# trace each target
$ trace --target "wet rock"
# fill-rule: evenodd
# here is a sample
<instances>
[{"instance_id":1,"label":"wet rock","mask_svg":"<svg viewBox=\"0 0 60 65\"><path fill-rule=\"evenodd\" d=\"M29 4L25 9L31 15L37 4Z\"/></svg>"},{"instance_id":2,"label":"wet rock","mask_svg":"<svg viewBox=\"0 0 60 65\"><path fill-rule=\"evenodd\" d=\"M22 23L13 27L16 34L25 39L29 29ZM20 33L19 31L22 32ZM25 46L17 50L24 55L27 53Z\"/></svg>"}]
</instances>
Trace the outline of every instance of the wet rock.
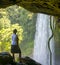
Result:
<instances>
[{"instance_id":1,"label":"wet rock","mask_svg":"<svg viewBox=\"0 0 60 65\"><path fill-rule=\"evenodd\" d=\"M0 65L42 65L29 57L27 57L21 58L21 63L20 63L13 61L13 57L9 54L11 53L6 52L2 52L1 54L0 52Z\"/></svg>"},{"instance_id":2,"label":"wet rock","mask_svg":"<svg viewBox=\"0 0 60 65\"><path fill-rule=\"evenodd\" d=\"M0 64L5 64L3 65L8 64L12 64L13 62L13 57L7 52L4 52L0 53Z\"/></svg>"},{"instance_id":3,"label":"wet rock","mask_svg":"<svg viewBox=\"0 0 60 65\"><path fill-rule=\"evenodd\" d=\"M31 58L29 57L24 57L26 58L21 58L22 63L24 63L28 65L42 65Z\"/></svg>"}]
</instances>

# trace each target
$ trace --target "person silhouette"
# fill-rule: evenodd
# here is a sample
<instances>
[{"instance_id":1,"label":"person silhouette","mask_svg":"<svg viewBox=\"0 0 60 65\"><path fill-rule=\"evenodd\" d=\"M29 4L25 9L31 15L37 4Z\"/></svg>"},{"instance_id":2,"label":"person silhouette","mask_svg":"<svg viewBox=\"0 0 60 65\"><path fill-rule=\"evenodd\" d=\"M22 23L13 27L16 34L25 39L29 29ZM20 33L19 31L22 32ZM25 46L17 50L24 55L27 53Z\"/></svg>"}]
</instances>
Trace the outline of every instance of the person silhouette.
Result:
<instances>
[{"instance_id":1,"label":"person silhouette","mask_svg":"<svg viewBox=\"0 0 60 65\"><path fill-rule=\"evenodd\" d=\"M12 39L11 48L11 52L13 56L14 62L15 60L15 53L19 53L19 63L21 60L21 51L18 44L19 43L19 39L17 33L17 29L15 29L13 30Z\"/></svg>"}]
</instances>

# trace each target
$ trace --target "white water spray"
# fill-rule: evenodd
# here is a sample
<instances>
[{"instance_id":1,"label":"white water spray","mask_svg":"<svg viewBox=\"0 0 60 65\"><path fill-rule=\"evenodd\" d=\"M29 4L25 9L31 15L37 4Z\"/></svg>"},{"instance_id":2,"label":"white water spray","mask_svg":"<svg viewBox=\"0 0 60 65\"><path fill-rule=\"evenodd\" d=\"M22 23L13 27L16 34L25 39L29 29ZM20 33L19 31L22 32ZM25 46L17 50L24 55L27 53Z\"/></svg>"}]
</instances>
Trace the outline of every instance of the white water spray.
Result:
<instances>
[{"instance_id":1,"label":"white water spray","mask_svg":"<svg viewBox=\"0 0 60 65\"><path fill-rule=\"evenodd\" d=\"M48 46L48 40L51 35L50 22L49 24L50 20L50 16L43 14L38 14L37 17L36 27L36 31L34 43L34 50L33 59L42 64L43 65L50 65L50 58ZM52 39L50 43L51 44L50 47L51 45L52 56L54 56L54 41ZM52 64L54 65L54 61L52 61ZM52 60L54 60L54 57L52 57Z\"/></svg>"}]
</instances>

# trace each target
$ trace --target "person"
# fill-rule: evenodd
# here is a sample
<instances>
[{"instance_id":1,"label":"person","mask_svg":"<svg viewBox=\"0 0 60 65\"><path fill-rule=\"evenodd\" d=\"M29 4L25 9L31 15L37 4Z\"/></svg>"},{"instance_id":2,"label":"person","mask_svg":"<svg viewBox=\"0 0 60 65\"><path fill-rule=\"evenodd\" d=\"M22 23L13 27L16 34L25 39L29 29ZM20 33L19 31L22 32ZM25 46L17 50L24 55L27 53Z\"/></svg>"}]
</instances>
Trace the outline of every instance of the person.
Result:
<instances>
[{"instance_id":1,"label":"person","mask_svg":"<svg viewBox=\"0 0 60 65\"><path fill-rule=\"evenodd\" d=\"M19 39L17 33L17 29L15 29L13 30L12 39L11 48L11 52L13 56L14 62L15 60L15 53L19 53L19 63L21 60L21 51L18 44L19 43Z\"/></svg>"}]
</instances>

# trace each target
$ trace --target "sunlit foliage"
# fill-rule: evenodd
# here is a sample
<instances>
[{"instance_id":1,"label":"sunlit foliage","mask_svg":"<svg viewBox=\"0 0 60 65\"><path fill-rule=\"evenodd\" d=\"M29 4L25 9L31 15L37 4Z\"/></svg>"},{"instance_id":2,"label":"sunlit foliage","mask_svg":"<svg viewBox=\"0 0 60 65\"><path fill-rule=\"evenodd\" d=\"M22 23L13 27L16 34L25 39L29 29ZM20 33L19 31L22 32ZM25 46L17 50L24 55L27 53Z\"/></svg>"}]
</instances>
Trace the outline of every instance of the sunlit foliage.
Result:
<instances>
[{"instance_id":1,"label":"sunlit foliage","mask_svg":"<svg viewBox=\"0 0 60 65\"><path fill-rule=\"evenodd\" d=\"M11 21L5 16L8 14L6 12L7 11L3 11L1 12L0 13L2 16L0 19L0 51L10 51L11 41L11 37L13 30L13 29L17 29L18 30L19 42L20 44L23 39L23 35L22 37L23 30L22 25L21 27L18 23L14 24L11 24ZM3 12L5 12L6 14L4 15L3 16Z\"/></svg>"},{"instance_id":2,"label":"sunlit foliage","mask_svg":"<svg viewBox=\"0 0 60 65\"><path fill-rule=\"evenodd\" d=\"M36 17L36 15L34 13L30 12L19 6L15 5L13 6L8 7L5 9L0 9L0 51L9 51L10 53L11 43L11 35L14 28L16 28L18 31L18 33L17 33L19 37L19 45L21 49L22 55L31 55L33 50L34 39L35 31Z\"/></svg>"}]
</instances>

